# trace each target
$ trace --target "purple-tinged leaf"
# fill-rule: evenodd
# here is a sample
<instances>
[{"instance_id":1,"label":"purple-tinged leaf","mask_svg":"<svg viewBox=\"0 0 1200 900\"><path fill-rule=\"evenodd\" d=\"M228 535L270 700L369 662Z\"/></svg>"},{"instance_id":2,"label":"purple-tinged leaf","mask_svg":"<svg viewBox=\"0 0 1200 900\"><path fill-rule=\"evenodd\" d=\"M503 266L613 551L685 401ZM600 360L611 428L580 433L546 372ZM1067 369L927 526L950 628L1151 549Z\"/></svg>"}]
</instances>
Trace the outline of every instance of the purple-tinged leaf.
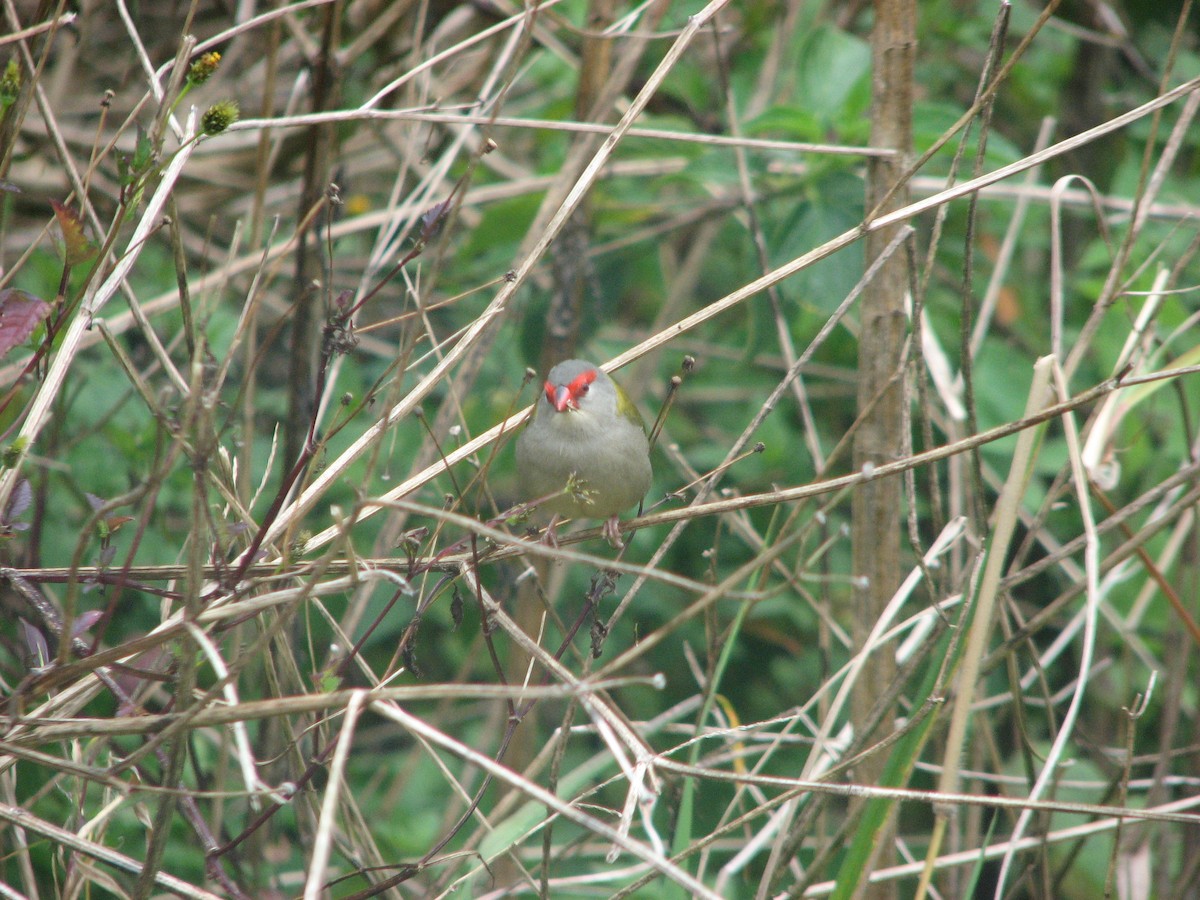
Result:
<instances>
[{"instance_id":1,"label":"purple-tinged leaf","mask_svg":"<svg viewBox=\"0 0 1200 900\"><path fill-rule=\"evenodd\" d=\"M102 618L103 612L99 610L89 610L80 614L72 623L72 637L76 638L80 637L85 633L98 621Z\"/></svg>"},{"instance_id":2,"label":"purple-tinged leaf","mask_svg":"<svg viewBox=\"0 0 1200 900\"><path fill-rule=\"evenodd\" d=\"M422 224L422 238L427 241L433 239L440 230L445 219L450 209L450 200L448 199L435 204L424 213L421 220Z\"/></svg>"},{"instance_id":3,"label":"purple-tinged leaf","mask_svg":"<svg viewBox=\"0 0 1200 900\"><path fill-rule=\"evenodd\" d=\"M135 715L140 712L135 698L138 691L147 684L168 681L174 654L168 649L160 647L151 649L137 655L128 665L122 665L115 668L113 674L121 690L121 695L129 699L133 702L122 702L118 710L118 715Z\"/></svg>"},{"instance_id":4,"label":"purple-tinged leaf","mask_svg":"<svg viewBox=\"0 0 1200 900\"><path fill-rule=\"evenodd\" d=\"M12 289L0 290L0 358L15 347L23 344L46 317L50 310L50 306L40 299L20 290Z\"/></svg>"},{"instance_id":5,"label":"purple-tinged leaf","mask_svg":"<svg viewBox=\"0 0 1200 900\"><path fill-rule=\"evenodd\" d=\"M50 663L51 656L48 644L41 630L30 624L23 618L19 618L22 637L26 645L31 668L41 668Z\"/></svg>"},{"instance_id":6,"label":"purple-tinged leaf","mask_svg":"<svg viewBox=\"0 0 1200 900\"><path fill-rule=\"evenodd\" d=\"M17 483L11 495L5 517L6 521L10 523L26 511L31 504L32 492L28 479L21 478Z\"/></svg>"}]
</instances>

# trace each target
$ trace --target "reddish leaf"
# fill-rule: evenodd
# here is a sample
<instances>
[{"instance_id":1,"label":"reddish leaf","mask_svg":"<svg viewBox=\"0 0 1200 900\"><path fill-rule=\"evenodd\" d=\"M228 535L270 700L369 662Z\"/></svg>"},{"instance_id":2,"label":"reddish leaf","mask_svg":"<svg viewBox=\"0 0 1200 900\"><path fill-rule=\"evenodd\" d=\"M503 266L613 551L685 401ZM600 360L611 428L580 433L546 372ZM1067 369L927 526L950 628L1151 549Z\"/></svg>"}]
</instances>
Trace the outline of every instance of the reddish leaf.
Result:
<instances>
[{"instance_id":1,"label":"reddish leaf","mask_svg":"<svg viewBox=\"0 0 1200 900\"><path fill-rule=\"evenodd\" d=\"M63 238L65 261L70 267L87 261L95 255L96 249L86 236L81 215L73 209L55 200L51 201Z\"/></svg>"},{"instance_id":2,"label":"reddish leaf","mask_svg":"<svg viewBox=\"0 0 1200 900\"><path fill-rule=\"evenodd\" d=\"M115 533L125 524L133 520L133 517L125 515L118 516L117 515L106 517L104 524L107 533L111 535Z\"/></svg>"},{"instance_id":3,"label":"reddish leaf","mask_svg":"<svg viewBox=\"0 0 1200 900\"><path fill-rule=\"evenodd\" d=\"M6 355L13 347L23 344L47 315L50 310L50 306L36 297L16 289L0 289L0 357Z\"/></svg>"}]
</instances>

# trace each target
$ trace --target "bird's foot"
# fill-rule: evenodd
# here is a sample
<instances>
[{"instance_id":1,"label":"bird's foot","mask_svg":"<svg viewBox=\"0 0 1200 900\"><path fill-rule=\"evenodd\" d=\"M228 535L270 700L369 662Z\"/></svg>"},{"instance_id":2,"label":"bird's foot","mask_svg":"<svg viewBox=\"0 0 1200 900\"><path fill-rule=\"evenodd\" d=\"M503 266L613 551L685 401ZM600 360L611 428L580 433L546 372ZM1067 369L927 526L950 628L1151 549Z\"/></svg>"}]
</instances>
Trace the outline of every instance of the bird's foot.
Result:
<instances>
[{"instance_id":1,"label":"bird's foot","mask_svg":"<svg viewBox=\"0 0 1200 900\"><path fill-rule=\"evenodd\" d=\"M607 519L603 527L603 533L610 546L617 550L623 550L625 546L621 539L619 527L620 521L618 516L614 515Z\"/></svg>"}]
</instances>

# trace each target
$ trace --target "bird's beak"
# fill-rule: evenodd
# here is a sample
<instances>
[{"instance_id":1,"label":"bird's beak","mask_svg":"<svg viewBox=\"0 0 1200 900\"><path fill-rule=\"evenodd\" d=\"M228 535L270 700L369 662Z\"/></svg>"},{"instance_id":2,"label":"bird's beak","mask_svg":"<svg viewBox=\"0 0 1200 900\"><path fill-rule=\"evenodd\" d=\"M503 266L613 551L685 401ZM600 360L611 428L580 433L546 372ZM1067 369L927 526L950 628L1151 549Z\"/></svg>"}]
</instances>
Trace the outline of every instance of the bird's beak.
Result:
<instances>
[{"instance_id":1,"label":"bird's beak","mask_svg":"<svg viewBox=\"0 0 1200 900\"><path fill-rule=\"evenodd\" d=\"M568 386L564 385L559 385L555 388L551 403L558 412L563 412L572 407L572 397Z\"/></svg>"}]
</instances>

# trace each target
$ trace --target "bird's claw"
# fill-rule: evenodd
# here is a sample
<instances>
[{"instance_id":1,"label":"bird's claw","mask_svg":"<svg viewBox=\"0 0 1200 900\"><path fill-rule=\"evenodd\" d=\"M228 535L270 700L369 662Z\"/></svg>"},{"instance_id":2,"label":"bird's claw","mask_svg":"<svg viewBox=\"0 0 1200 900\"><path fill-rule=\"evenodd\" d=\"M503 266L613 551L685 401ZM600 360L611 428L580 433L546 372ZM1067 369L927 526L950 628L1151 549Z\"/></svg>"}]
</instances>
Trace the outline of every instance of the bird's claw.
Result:
<instances>
[{"instance_id":1,"label":"bird's claw","mask_svg":"<svg viewBox=\"0 0 1200 900\"><path fill-rule=\"evenodd\" d=\"M625 546L621 539L619 527L619 517L615 515L607 519L603 527L603 533L610 546L617 550L623 550Z\"/></svg>"}]
</instances>

